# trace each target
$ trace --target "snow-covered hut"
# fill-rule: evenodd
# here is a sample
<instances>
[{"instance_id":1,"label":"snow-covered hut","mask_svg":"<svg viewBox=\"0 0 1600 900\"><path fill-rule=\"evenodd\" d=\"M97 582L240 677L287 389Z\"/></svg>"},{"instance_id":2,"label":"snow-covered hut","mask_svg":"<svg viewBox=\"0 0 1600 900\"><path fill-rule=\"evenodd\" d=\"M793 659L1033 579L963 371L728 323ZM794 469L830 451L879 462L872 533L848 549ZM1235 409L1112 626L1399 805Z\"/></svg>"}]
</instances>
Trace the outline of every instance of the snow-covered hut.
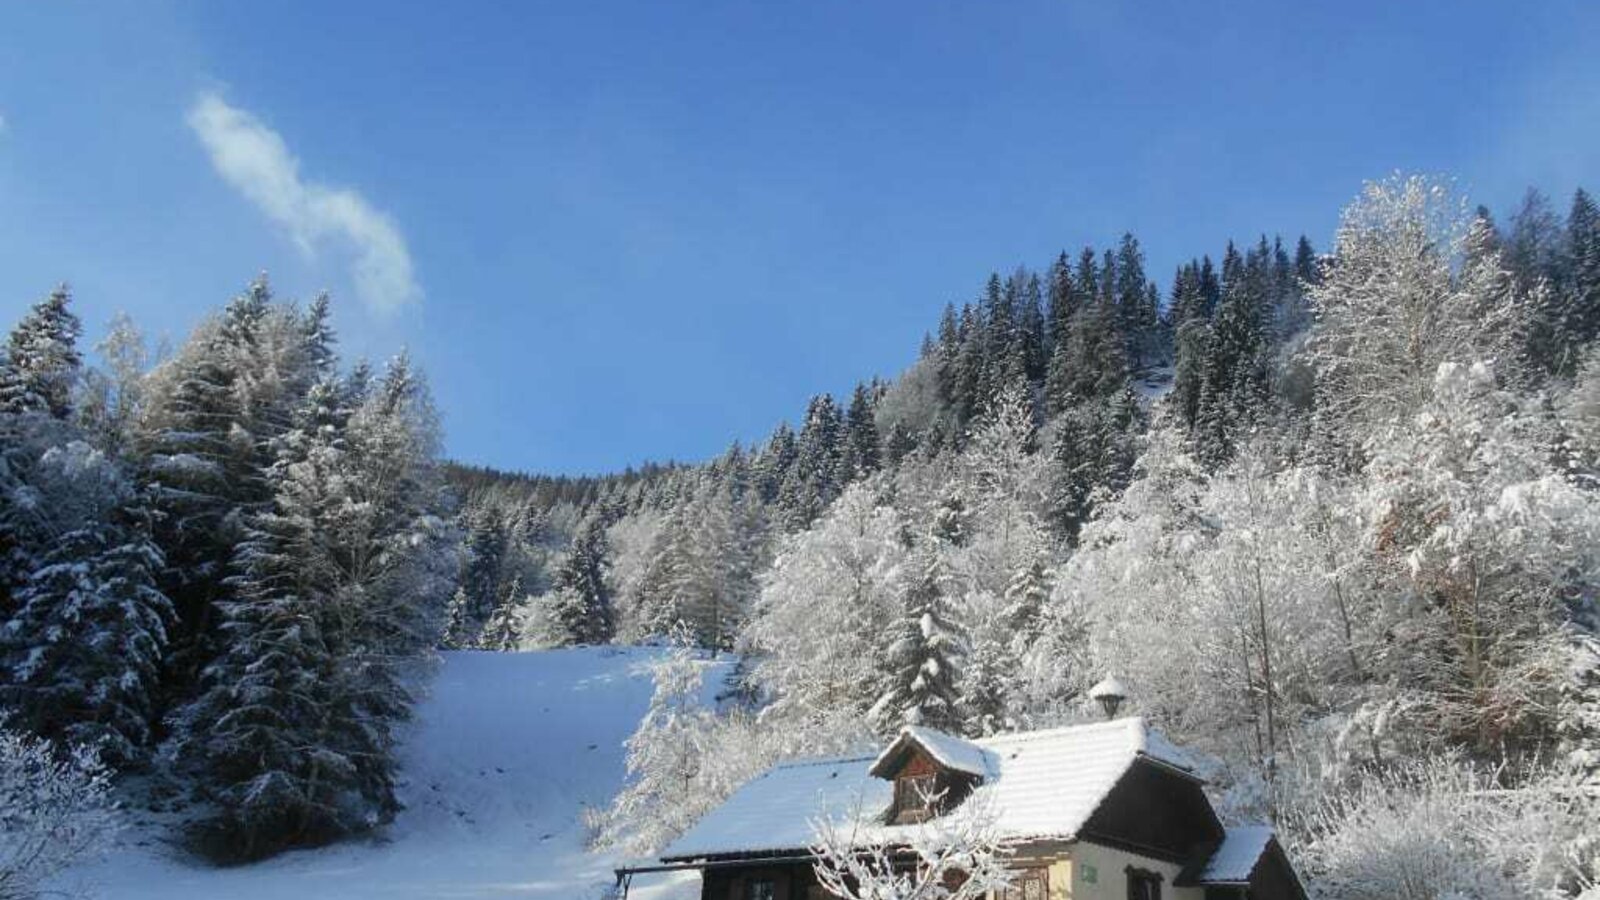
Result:
<instances>
[{"instance_id":1,"label":"snow-covered hut","mask_svg":"<svg viewBox=\"0 0 1600 900\"><path fill-rule=\"evenodd\" d=\"M969 740L922 727L906 727L878 756L816 760L779 765L748 783L665 850L660 864L646 869L700 869L703 900L815 900L829 897L814 876L815 823L832 822L834 832L888 845L966 804L983 804L996 836L1014 847L1015 884L999 900L1301 900L1307 895L1283 850L1268 827L1225 828L1214 811L1190 760L1141 718L1131 717L1106 722ZM636 870L618 872L623 885Z\"/></svg>"}]
</instances>

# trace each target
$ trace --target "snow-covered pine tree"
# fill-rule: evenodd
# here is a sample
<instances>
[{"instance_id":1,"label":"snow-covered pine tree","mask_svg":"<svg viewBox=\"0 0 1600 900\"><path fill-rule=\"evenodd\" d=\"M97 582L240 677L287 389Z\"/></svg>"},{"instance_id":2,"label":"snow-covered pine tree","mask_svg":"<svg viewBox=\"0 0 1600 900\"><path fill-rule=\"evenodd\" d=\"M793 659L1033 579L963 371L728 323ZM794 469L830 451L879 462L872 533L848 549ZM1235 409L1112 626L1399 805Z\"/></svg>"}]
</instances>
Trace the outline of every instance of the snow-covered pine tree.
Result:
<instances>
[{"instance_id":1,"label":"snow-covered pine tree","mask_svg":"<svg viewBox=\"0 0 1600 900\"><path fill-rule=\"evenodd\" d=\"M1004 617L1008 627L1017 638L1026 638L1036 633L1040 616L1050 595L1050 574L1041 558L1035 560L1018 570L1006 587L1004 599Z\"/></svg>"},{"instance_id":2,"label":"snow-covered pine tree","mask_svg":"<svg viewBox=\"0 0 1600 900\"><path fill-rule=\"evenodd\" d=\"M72 410L73 393L79 380L81 359L75 343L81 333L81 323L69 309L70 295L66 287L61 286L31 308L8 335L4 364L0 369L0 412L15 414L34 412L65 420Z\"/></svg>"},{"instance_id":3,"label":"snow-covered pine tree","mask_svg":"<svg viewBox=\"0 0 1600 900\"><path fill-rule=\"evenodd\" d=\"M555 583L560 596L554 610L557 621L570 643L580 645L593 645L606 643L614 636L616 627L614 607L608 576L610 565L606 530L609 524L597 511L581 524L571 543L568 554L556 574Z\"/></svg>"},{"instance_id":4,"label":"snow-covered pine tree","mask_svg":"<svg viewBox=\"0 0 1600 900\"><path fill-rule=\"evenodd\" d=\"M811 400L804 424L796 440L795 458L780 489L778 501L784 526L790 531L808 526L837 495L842 486L841 462L844 425L843 417L831 394L821 394Z\"/></svg>"},{"instance_id":5,"label":"snow-covered pine tree","mask_svg":"<svg viewBox=\"0 0 1600 900\"><path fill-rule=\"evenodd\" d=\"M458 588L446 608L445 623L440 645L444 649L463 649L471 646L475 641L468 615L469 602L464 589Z\"/></svg>"},{"instance_id":6,"label":"snow-covered pine tree","mask_svg":"<svg viewBox=\"0 0 1600 900\"><path fill-rule=\"evenodd\" d=\"M201 673L200 695L175 715L172 744L181 768L216 810L197 835L206 851L250 860L291 845L315 843L356 828L367 807L345 795L356 764L337 743L336 731L352 726L333 691L339 639L327 632L339 626L329 580L316 570L312 538L335 503L333 473L345 451L345 410L338 409L332 387L324 384L311 392L296 428L277 441L276 460L263 475L273 497L271 507L252 516L236 555L228 599L220 603L222 651Z\"/></svg>"},{"instance_id":7,"label":"snow-covered pine tree","mask_svg":"<svg viewBox=\"0 0 1600 900\"><path fill-rule=\"evenodd\" d=\"M466 617L474 628L481 626L498 607L501 597L502 571L508 548L508 533L499 511L491 503L470 507L465 516L464 530L466 534L463 571L460 577L461 587L468 601Z\"/></svg>"},{"instance_id":8,"label":"snow-covered pine tree","mask_svg":"<svg viewBox=\"0 0 1600 900\"><path fill-rule=\"evenodd\" d=\"M172 617L171 604L154 583L161 559L148 534L148 514L136 493L112 463L80 442L46 453L45 465L61 469L60 480L80 486L103 486L105 490L71 530L56 537L16 596L16 613L0 629L0 705L12 713L10 724L71 746L95 746L112 766L127 766L143 759L157 712L157 683Z\"/></svg>"},{"instance_id":9,"label":"snow-covered pine tree","mask_svg":"<svg viewBox=\"0 0 1600 900\"><path fill-rule=\"evenodd\" d=\"M844 435L841 468L845 482L863 477L877 470L881 462L882 448L874 416L875 404L871 391L865 383L857 383L844 419Z\"/></svg>"},{"instance_id":10,"label":"snow-covered pine tree","mask_svg":"<svg viewBox=\"0 0 1600 900\"><path fill-rule=\"evenodd\" d=\"M226 648L204 672L201 695L176 717L175 753L215 808L201 834L210 850L224 856L250 858L288 846L322 841L383 822L399 808L394 793L395 727L411 713L418 676L439 627L430 605L449 590L454 561L445 550L454 536L437 514L432 464L437 435L427 392L403 356L394 362L359 410L347 411L338 402L349 393L326 382L311 391L296 429L277 442L277 460L266 473L273 499L270 508L251 517L248 538L238 549L231 599L221 605Z\"/></svg>"},{"instance_id":11,"label":"snow-covered pine tree","mask_svg":"<svg viewBox=\"0 0 1600 900\"><path fill-rule=\"evenodd\" d=\"M901 615L887 635L883 658L887 671L887 688L868 714L880 731L891 732L904 724L923 725L959 735L969 730L961 698L961 663L968 650L966 639L951 602L954 581L936 541L930 538L913 550L900 598Z\"/></svg>"},{"instance_id":12,"label":"snow-covered pine tree","mask_svg":"<svg viewBox=\"0 0 1600 900\"><path fill-rule=\"evenodd\" d=\"M1568 376L1575 372L1585 349L1600 337L1600 209L1587 192L1580 188L1575 193L1566 226L1565 279L1560 320L1555 324L1553 370Z\"/></svg>"},{"instance_id":13,"label":"snow-covered pine tree","mask_svg":"<svg viewBox=\"0 0 1600 900\"><path fill-rule=\"evenodd\" d=\"M146 404L134 445L143 481L154 486L155 536L167 562L160 581L179 614L172 673L181 686L191 685L202 666L218 651L217 604L228 593L224 586L235 547L244 539L244 521L272 501L270 490L261 473L272 463L274 442L291 424L295 411L331 356L325 324L308 329L295 308L274 305L265 277L257 278L216 317L202 324L174 356L147 377Z\"/></svg>"},{"instance_id":14,"label":"snow-covered pine tree","mask_svg":"<svg viewBox=\"0 0 1600 900\"><path fill-rule=\"evenodd\" d=\"M520 576L514 576L505 596L484 627L478 643L480 649L504 652L518 650L521 638L521 626L519 614L523 598L522 582Z\"/></svg>"}]
</instances>

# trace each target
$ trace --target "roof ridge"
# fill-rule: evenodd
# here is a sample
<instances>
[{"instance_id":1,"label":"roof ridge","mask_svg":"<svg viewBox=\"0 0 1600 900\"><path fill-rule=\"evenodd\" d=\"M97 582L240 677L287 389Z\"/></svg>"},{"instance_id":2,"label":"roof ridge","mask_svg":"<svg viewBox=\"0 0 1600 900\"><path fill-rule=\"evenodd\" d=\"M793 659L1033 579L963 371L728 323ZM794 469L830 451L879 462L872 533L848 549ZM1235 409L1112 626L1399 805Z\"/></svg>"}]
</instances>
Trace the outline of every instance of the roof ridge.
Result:
<instances>
[{"instance_id":1,"label":"roof ridge","mask_svg":"<svg viewBox=\"0 0 1600 900\"><path fill-rule=\"evenodd\" d=\"M994 743L1004 743L1021 742L1059 736L1066 733L1096 731L1125 730L1136 724L1141 732L1149 732L1150 727L1143 717L1132 716L1112 720L1057 726L1051 728L1001 733L970 740L982 748Z\"/></svg>"},{"instance_id":2,"label":"roof ridge","mask_svg":"<svg viewBox=\"0 0 1600 900\"><path fill-rule=\"evenodd\" d=\"M876 757L869 755L854 755L850 756L814 757L804 757L775 763L769 767L763 775L781 769L787 769L836 765L859 762L868 763L872 762Z\"/></svg>"}]
</instances>

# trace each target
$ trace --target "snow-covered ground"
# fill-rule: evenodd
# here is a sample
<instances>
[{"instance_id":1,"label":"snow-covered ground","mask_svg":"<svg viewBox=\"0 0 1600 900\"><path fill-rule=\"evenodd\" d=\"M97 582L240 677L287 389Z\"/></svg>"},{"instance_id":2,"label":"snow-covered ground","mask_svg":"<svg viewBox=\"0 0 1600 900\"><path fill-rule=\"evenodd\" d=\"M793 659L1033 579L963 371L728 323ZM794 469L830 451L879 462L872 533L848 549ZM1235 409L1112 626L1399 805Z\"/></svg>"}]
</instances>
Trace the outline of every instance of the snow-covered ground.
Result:
<instances>
[{"instance_id":1,"label":"snow-covered ground","mask_svg":"<svg viewBox=\"0 0 1600 900\"><path fill-rule=\"evenodd\" d=\"M643 666L656 650L601 648L519 653L449 652L405 746L401 795L407 808L380 838L287 854L256 865L218 869L186 858L153 828L134 829L106 859L71 873L70 881L110 900L265 900L269 898L593 898L612 884L617 856L586 852L581 814L585 807L604 805L620 786L624 775L623 743L646 710L653 685ZM697 878L636 878L630 899L675 900L700 896Z\"/></svg>"}]
</instances>

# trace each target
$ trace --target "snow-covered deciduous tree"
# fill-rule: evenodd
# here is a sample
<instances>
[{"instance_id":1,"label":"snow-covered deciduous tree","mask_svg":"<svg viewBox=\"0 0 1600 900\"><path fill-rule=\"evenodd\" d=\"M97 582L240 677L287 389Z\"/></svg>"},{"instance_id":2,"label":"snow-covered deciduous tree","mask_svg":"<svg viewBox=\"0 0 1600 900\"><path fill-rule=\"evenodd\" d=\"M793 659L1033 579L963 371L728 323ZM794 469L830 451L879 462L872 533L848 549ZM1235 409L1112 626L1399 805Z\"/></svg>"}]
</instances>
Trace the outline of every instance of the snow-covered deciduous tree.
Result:
<instances>
[{"instance_id":1,"label":"snow-covered deciduous tree","mask_svg":"<svg viewBox=\"0 0 1600 900\"><path fill-rule=\"evenodd\" d=\"M1561 668L1559 625L1572 614L1567 603L1594 594L1600 574L1600 500L1562 476L1550 462L1550 424L1544 415L1500 388L1489 365L1447 363L1439 365L1430 394L1416 416L1375 439L1368 469L1371 550L1403 613L1390 627L1393 650L1385 656L1396 682L1409 688L1398 700L1435 733L1486 750L1546 738Z\"/></svg>"},{"instance_id":2,"label":"snow-covered deciduous tree","mask_svg":"<svg viewBox=\"0 0 1600 900\"><path fill-rule=\"evenodd\" d=\"M852 900L980 900L1009 887L1016 877L1010 866L1014 848L999 835L996 814L981 800L972 800L949 813L914 825L888 829L874 823L861 826L864 816L853 816L850 825L824 818L812 822L814 867L819 882L832 896Z\"/></svg>"},{"instance_id":3,"label":"snow-covered deciduous tree","mask_svg":"<svg viewBox=\"0 0 1600 900\"><path fill-rule=\"evenodd\" d=\"M1508 370L1525 311L1501 270L1497 252L1487 248L1457 272L1475 234L1461 199L1442 183L1416 176L1368 184L1359 200L1346 210L1338 232L1335 260L1310 294L1319 322L1310 347L1319 368L1319 411L1348 435L1356 446L1372 427L1407 419L1427 401L1434 372L1445 362L1497 361Z\"/></svg>"},{"instance_id":4,"label":"snow-covered deciduous tree","mask_svg":"<svg viewBox=\"0 0 1600 900\"><path fill-rule=\"evenodd\" d=\"M65 752L50 742L22 734L0 725L0 900L28 900L40 896L46 882L72 865L106 850L120 829L109 772L91 748L79 747Z\"/></svg>"},{"instance_id":5,"label":"snow-covered deciduous tree","mask_svg":"<svg viewBox=\"0 0 1600 900\"><path fill-rule=\"evenodd\" d=\"M712 752L708 744L713 735L716 712L703 704L705 664L687 632L679 629L676 646L651 664L655 688L649 707L636 732L627 741L627 784L608 810L590 823L596 827L596 842L603 846L621 846L638 853L649 853L661 848L719 802L733 786L709 789L702 783L715 775L708 765Z\"/></svg>"},{"instance_id":6,"label":"snow-covered deciduous tree","mask_svg":"<svg viewBox=\"0 0 1600 900\"><path fill-rule=\"evenodd\" d=\"M781 542L744 637L744 651L753 658L752 682L772 701L766 715L782 720L842 711L864 714L881 693L877 654L883 632L899 617L898 586L905 549L901 542L903 520L893 508L879 503L871 486L860 483L850 486L818 524Z\"/></svg>"}]
</instances>

